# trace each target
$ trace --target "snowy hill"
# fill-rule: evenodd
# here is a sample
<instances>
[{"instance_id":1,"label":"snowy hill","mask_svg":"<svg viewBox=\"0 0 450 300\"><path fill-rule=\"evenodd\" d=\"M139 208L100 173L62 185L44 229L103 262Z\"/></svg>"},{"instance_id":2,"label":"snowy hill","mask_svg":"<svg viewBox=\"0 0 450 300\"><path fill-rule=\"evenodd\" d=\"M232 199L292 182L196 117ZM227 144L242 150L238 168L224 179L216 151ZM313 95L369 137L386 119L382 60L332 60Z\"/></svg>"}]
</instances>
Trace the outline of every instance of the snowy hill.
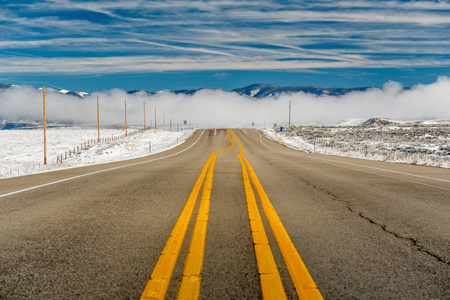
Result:
<instances>
[{"instance_id":1,"label":"snowy hill","mask_svg":"<svg viewBox=\"0 0 450 300\"><path fill-rule=\"evenodd\" d=\"M76 96L82 98L89 96L89 93L83 92L76 92L63 89L59 91L60 93L70 95Z\"/></svg>"},{"instance_id":2,"label":"snowy hill","mask_svg":"<svg viewBox=\"0 0 450 300\"><path fill-rule=\"evenodd\" d=\"M347 120L346 120L336 123L335 126L340 126L344 127L353 126L358 126L365 122L367 120L363 119L349 119Z\"/></svg>"},{"instance_id":3,"label":"snowy hill","mask_svg":"<svg viewBox=\"0 0 450 300\"><path fill-rule=\"evenodd\" d=\"M429 125L444 126L450 124L450 120L435 120L437 119L429 120L405 121L393 120L386 118L373 117L366 120L362 119L351 119L339 122L333 126L346 127L356 126L371 127L396 126L406 126L421 125L425 126Z\"/></svg>"},{"instance_id":4,"label":"snowy hill","mask_svg":"<svg viewBox=\"0 0 450 300\"><path fill-rule=\"evenodd\" d=\"M284 87L268 84L253 84L245 87L234 89L227 92L234 93L252 98L261 99L268 97L276 97L282 94L289 93L297 93L302 92L308 94L338 96L347 94L356 91L364 91L370 89L374 89L374 87L348 88L326 88L310 86L290 86ZM206 88L201 88L197 89L185 89L170 91L175 94L193 95L200 91L211 90ZM136 95L142 93L146 93L149 95L153 95L161 92L152 92L141 90L132 90L127 92L129 94ZM220 92L226 92L225 90Z\"/></svg>"},{"instance_id":5,"label":"snowy hill","mask_svg":"<svg viewBox=\"0 0 450 300\"><path fill-rule=\"evenodd\" d=\"M127 91L128 94L133 95L140 95L145 94L149 96L165 93L172 93L177 95L180 94L189 95L193 95L201 91L218 91L222 92L224 91L205 88L200 88L198 89L186 89L170 91L166 90L163 91L151 92L143 90L133 90Z\"/></svg>"},{"instance_id":6,"label":"snowy hill","mask_svg":"<svg viewBox=\"0 0 450 300\"><path fill-rule=\"evenodd\" d=\"M90 95L89 93L83 92L77 92L69 90L63 89L59 90L59 91L49 87L46 87L46 92L59 93L59 94L70 95L75 96L80 98L84 98ZM20 85L4 84L0 83L0 91L2 90L6 90L12 88L18 88L22 87ZM36 90L42 91L43 89L44 88L40 87Z\"/></svg>"},{"instance_id":7,"label":"snowy hill","mask_svg":"<svg viewBox=\"0 0 450 300\"><path fill-rule=\"evenodd\" d=\"M365 91L371 89L380 89L376 87L343 88L335 87L337 88L326 88L311 86L288 86L284 87L268 84L253 84L248 86L227 91L217 90L215 91L234 93L256 99L262 99L268 97L276 97L282 94L297 93L303 92L302 93L320 96L324 95L333 96L339 96L358 91ZM152 92L144 90L130 90L126 92L131 95L140 95L145 94L149 96L162 93L169 92L176 94L193 95L200 91L209 90L214 90L207 88L201 88L197 89L183 89L171 91L162 91ZM84 92L77 92L65 89L57 90L47 87L45 91L68 95L72 95L83 99L91 94ZM0 84L0 90L19 86L8 84ZM42 88L38 88L38 90L42 90Z\"/></svg>"},{"instance_id":8,"label":"snowy hill","mask_svg":"<svg viewBox=\"0 0 450 300\"><path fill-rule=\"evenodd\" d=\"M2 89L6 89L12 87L12 85L10 84L4 84L0 83L0 91Z\"/></svg>"},{"instance_id":9,"label":"snowy hill","mask_svg":"<svg viewBox=\"0 0 450 300\"><path fill-rule=\"evenodd\" d=\"M28 129L34 129L38 128L39 125L37 123L23 122L4 122L0 123L0 130L4 130L23 129L21 130Z\"/></svg>"},{"instance_id":10,"label":"snowy hill","mask_svg":"<svg viewBox=\"0 0 450 300\"><path fill-rule=\"evenodd\" d=\"M385 118L371 118L367 120L360 124L362 126L368 127L381 126L398 125L402 123L403 122L399 122L395 121Z\"/></svg>"},{"instance_id":11,"label":"snowy hill","mask_svg":"<svg viewBox=\"0 0 450 300\"><path fill-rule=\"evenodd\" d=\"M326 88L310 86L292 86L282 87L274 85L266 84L254 84L246 87L235 89L231 91L242 95L246 95L252 97L261 99L266 97L277 96L284 93L297 93L302 92L308 94L319 95L323 95L338 96L350 93L356 91L364 91L369 89L373 89L375 87L348 88Z\"/></svg>"}]
</instances>

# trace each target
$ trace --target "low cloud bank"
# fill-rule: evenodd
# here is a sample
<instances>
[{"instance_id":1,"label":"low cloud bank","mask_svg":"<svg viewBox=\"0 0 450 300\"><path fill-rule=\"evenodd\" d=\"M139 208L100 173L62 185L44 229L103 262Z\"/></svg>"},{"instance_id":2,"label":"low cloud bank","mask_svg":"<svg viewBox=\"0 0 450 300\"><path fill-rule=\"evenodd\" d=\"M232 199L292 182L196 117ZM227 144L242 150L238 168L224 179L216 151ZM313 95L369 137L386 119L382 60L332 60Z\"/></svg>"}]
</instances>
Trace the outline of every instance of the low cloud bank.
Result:
<instances>
[{"instance_id":1,"label":"low cloud bank","mask_svg":"<svg viewBox=\"0 0 450 300\"><path fill-rule=\"evenodd\" d=\"M73 96L51 92L47 92L47 121L54 122L84 124L97 124L96 98L98 94L100 101L100 119L102 125L121 125L125 123L124 100L127 99L127 117L129 125L143 125L143 102L146 102L146 124L154 126L155 120L155 106L157 111L157 125L162 126L164 114L167 128L171 119L173 126L186 120L201 127L252 127L253 121L256 126L271 126L275 123L285 125L288 121L289 102L292 102L291 124L328 125L350 119L367 119L373 117L382 117L400 120L450 119L450 77L441 76L432 84L415 86L408 90L404 90L401 85L395 82L388 82L380 89L375 89L362 92L355 92L342 96L317 96L301 93L281 95L277 97L255 100L233 93L211 90L202 90L191 96L166 92L150 96L144 93L136 95L129 95L125 91L117 89L95 93L84 99ZM0 92L0 121L42 121L42 92L30 87L14 87Z\"/></svg>"}]
</instances>

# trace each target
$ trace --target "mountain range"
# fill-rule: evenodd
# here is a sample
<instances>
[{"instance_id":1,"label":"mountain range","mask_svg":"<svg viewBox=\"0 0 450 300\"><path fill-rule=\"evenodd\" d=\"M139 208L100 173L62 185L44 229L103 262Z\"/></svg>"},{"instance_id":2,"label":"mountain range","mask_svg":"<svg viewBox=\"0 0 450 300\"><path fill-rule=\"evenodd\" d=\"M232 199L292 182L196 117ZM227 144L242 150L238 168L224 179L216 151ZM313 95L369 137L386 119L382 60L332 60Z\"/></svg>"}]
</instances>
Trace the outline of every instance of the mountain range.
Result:
<instances>
[{"instance_id":1,"label":"mountain range","mask_svg":"<svg viewBox=\"0 0 450 300\"><path fill-rule=\"evenodd\" d=\"M339 96L358 91L364 91L370 89L380 89L376 87L340 88L339 87L333 88L326 88L311 86L288 86L284 87L268 84L253 84L248 86L231 90L232 91L221 91L224 92L235 93L255 99L263 99L269 97L277 97L282 94L293 93L300 93L310 94L318 96L326 95L331 96ZM165 91L151 92L143 90L131 90L126 92L131 95L146 94L149 96L162 93L169 92L176 94L192 95L203 90L212 90L205 88L201 88L197 89L186 89L170 91ZM89 96L91 94L84 92L77 92L63 89L61 90L55 90L50 88L46 88L46 91L76 96L82 98ZM20 87L16 85L6 84L0 83L0 91L14 87ZM38 89L42 91L42 88Z\"/></svg>"},{"instance_id":2,"label":"mountain range","mask_svg":"<svg viewBox=\"0 0 450 300\"><path fill-rule=\"evenodd\" d=\"M246 95L251 97L260 99L268 97L275 97L281 94L286 93L297 93L302 92L307 94L311 94L321 96L321 95L338 96L357 91L363 91L375 88L375 87L346 88L326 88L311 86L290 86L282 87L274 85L268 84L254 84L246 87L235 89L231 91L242 95Z\"/></svg>"},{"instance_id":3,"label":"mountain range","mask_svg":"<svg viewBox=\"0 0 450 300\"><path fill-rule=\"evenodd\" d=\"M302 93L320 96L324 95L335 96L345 95L346 94L357 91L364 91L370 89L380 89L376 87L341 88L326 88L311 86L288 86L284 87L268 84L253 84L248 86L231 90L225 92L235 93L257 99L262 99L268 97L276 97L282 94L293 93ZM201 88L199 89L187 89L170 91L175 94L179 94L192 95L199 91L212 89ZM129 94L144 93L151 95L161 93L166 91L154 92L150 92L139 90L135 90L131 91L128 91Z\"/></svg>"}]
</instances>

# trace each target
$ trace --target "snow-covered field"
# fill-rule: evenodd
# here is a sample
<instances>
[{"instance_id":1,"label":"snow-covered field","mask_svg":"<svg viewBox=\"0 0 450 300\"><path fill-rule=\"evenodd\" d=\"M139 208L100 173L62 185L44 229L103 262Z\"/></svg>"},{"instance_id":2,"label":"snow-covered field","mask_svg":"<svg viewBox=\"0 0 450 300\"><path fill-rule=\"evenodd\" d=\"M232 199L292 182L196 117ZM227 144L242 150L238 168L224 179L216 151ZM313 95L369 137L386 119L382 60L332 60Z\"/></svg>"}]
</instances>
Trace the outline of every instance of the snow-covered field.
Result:
<instances>
[{"instance_id":1,"label":"snow-covered field","mask_svg":"<svg viewBox=\"0 0 450 300\"><path fill-rule=\"evenodd\" d=\"M60 126L47 129L47 165L43 164L44 157L43 144L43 128L31 129L0 130L0 179L42 172L130 159L160 152L181 144L192 134L192 130L173 132L158 130L128 130L128 136L124 137L124 129L101 129L102 142L93 143L97 138L97 129L72 126ZM274 129L262 129L263 133L273 140L292 148L304 151L374 160L414 164L450 168L450 128L449 123L430 122L418 124L399 124L384 126L292 126L290 131L280 132ZM57 157L62 158L62 163L57 162Z\"/></svg>"},{"instance_id":2,"label":"snow-covered field","mask_svg":"<svg viewBox=\"0 0 450 300\"><path fill-rule=\"evenodd\" d=\"M294 149L322 154L352 157L356 158L403 163L450 168L450 126L445 122L426 122L419 124L415 123L380 126L292 126L290 131L280 132L274 129L265 129L261 131L271 139Z\"/></svg>"},{"instance_id":3,"label":"snow-covered field","mask_svg":"<svg viewBox=\"0 0 450 300\"><path fill-rule=\"evenodd\" d=\"M0 178L5 178L67 168L124 160L144 156L150 154L150 142L152 154L166 150L182 143L194 132L190 130L175 132L159 130L138 130L128 129L128 136L124 137L124 129L101 129L102 142L98 143L93 143L98 137L96 128L68 127L47 128L47 165L44 165L43 134L43 128L28 130L0 130ZM57 158L62 156L62 164L57 162Z\"/></svg>"}]
</instances>

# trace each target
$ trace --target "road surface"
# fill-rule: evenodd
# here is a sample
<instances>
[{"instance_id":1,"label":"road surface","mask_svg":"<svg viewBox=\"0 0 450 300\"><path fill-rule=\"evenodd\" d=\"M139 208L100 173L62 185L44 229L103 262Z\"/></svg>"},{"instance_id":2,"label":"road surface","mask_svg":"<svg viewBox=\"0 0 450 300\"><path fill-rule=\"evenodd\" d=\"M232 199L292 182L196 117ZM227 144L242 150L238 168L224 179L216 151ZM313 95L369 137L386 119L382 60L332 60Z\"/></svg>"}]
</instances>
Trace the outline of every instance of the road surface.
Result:
<instances>
[{"instance_id":1,"label":"road surface","mask_svg":"<svg viewBox=\"0 0 450 300\"><path fill-rule=\"evenodd\" d=\"M149 299L155 295L161 295L167 299L182 298L198 294L199 299L297 299L304 294L306 298L345 299L450 299L450 171L445 169L379 162L304 153L286 148L265 138L256 130L244 129L197 130L191 139L175 149L143 158L121 162L0 180L0 299Z\"/></svg>"}]
</instances>

